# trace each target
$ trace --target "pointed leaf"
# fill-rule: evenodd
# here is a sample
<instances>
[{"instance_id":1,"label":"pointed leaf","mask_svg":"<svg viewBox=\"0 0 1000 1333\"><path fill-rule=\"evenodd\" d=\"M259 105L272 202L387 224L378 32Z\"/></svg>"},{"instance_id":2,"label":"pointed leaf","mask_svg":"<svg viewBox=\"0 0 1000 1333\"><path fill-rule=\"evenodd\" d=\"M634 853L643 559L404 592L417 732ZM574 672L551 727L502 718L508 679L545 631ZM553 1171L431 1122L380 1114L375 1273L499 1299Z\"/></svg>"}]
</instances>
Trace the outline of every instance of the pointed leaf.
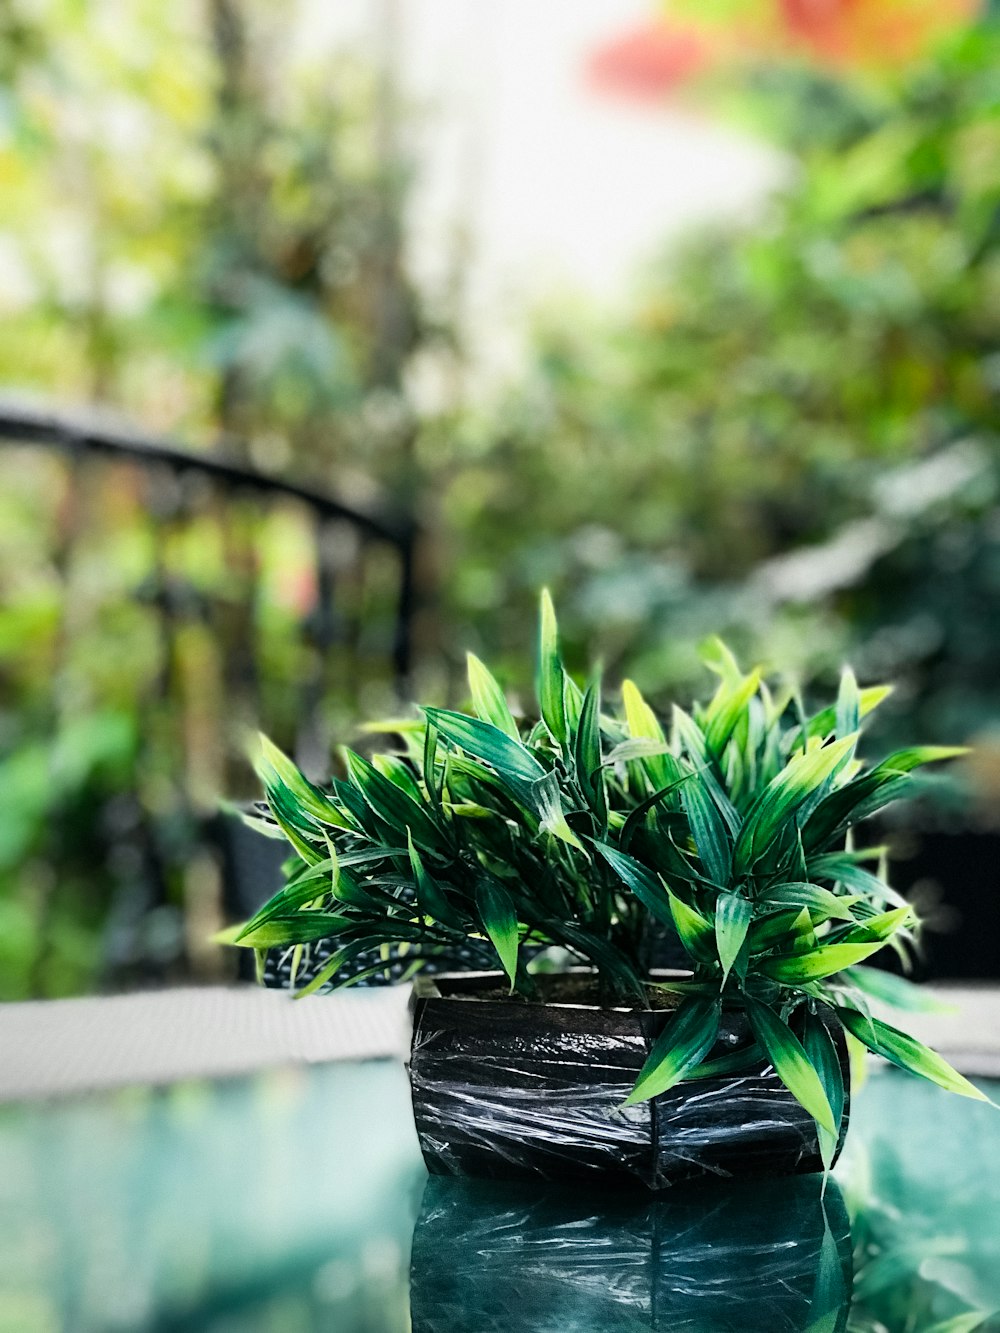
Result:
<instances>
[{"instance_id":1,"label":"pointed leaf","mask_svg":"<svg viewBox=\"0 0 1000 1333\"><path fill-rule=\"evenodd\" d=\"M425 807L359 755L346 748L344 752L350 779L377 816L402 834L409 828L417 844L431 851L439 849L444 841L442 833Z\"/></svg>"},{"instance_id":2,"label":"pointed leaf","mask_svg":"<svg viewBox=\"0 0 1000 1333\"><path fill-rule=\"evenodd\" d=\"M989 1101L988 1097L966 1079L939 1055L914 1038L890 1025L873 1018L869 1020L855 1010L847 1007L838 1007L836 1012L849 1032L876 1054L904 1069L919 1075L950 1091L976 1100Z\"/></svg>"},{"instance_id":3,"label":"pointed leaf","mask_svg":"<svg viewBox=\"0 0 1000 1333\"><path fill-rule=\"evenodd\" d=\"M648 911L663 923L672 927L674 923L668 894L661 880L635 859L605 843L595 841L594 846L621 879L632 891Z\"/></svg>"},{"instance_id":4,"label":"pointed leaf","mask_svg":"<svg viewBox=\"0 0 1000 1333\"><path fill-rule=\"evenodd\" d=\"M704 1059L718 1039L721 1014L721 1000L690 998L682 1003L654 1044L635 1085L623 1105L629 1106L661 1094L679 1082Z\"/></svg>"},{"instance_id":5,"label":"pointed leaf","mask_svg":"<svg viewBox=\"0 0 1000 1333\"><path fill-rule=\"evenodd\" d=\"M603 774L601 770L602 761L600 727L600 680L594 680L585 692L575 735L574 754L578 781L584 795L596 818L599 828L603 831L607 824L608 807Z\"/></svg>"},{"instance_id":6,"label":"pointed leaf","mask_svg":"<svg viewBox=\"0 0 1000 1333\"><path fill-rule=\"evenodd\" d=\"M687 812L696 848L708 878L721 888L729 884L732 861L732 849L728 829L699 771L682 790L682 804Z\"/></svg>"},{"instance_id":7,"label":"pointed leaf","mask_svg":"<svg viewBox=\"0 0 1000 1333\"><path fill-rule=\"evenodd\" d=\"M467 667L469 686L475 712L480 719L491 724L516 741L520 740L519 730L508 705L502 689L490 671L480 659L470 652L467 656Z\"/></svg>"},{"instance_id":8,"label":"pointed leaf","mask_svg":"<svg viewBox=\"0 0 1000 1333\"><path fill-rule=\"evenodd\" d=\"M833 1041L825 1024L817 1014L806 1013L803 1046L807 1056L817 1073L830 1106L836 1130L832 1134L825 1126L818 1125L819 1144L824 1167L828 1172L831 1168L838 1144L846 1101L842 1069Z\"/></svg>"},{"instance_id":9,"label":"pointed leaf","mask_svg":"<svg viewBox=\"0 0 1000 1333\"><path fill-rule=\"evenodd\" d=\"M476 903L481 922L496 950L501 963L510 980L512 989L515 984L518 962L519 935L517 914L511 896L499 881L491 877L482 877L479 882L476 891Z\"/></svg>"},{"instance_id":10,"label":"pointed leaf","mask_svg":"<svg viewBox=\"0 0 1000 1333\"><path fill-rule=\"evenodd\" d=\"M551 597L547 589L543 589L540 600L537 676L537 692L540 712L552 736L559 743L565 746L568 736L566 718L564 688L564 672L558 648L558 631L555 613Z\"/></svg>"},{"instance_id":11,"label":"pointed leaf","mask_svg":"<svg viewBox=\"0 0 1000 1333\"><path fill-rule=\"evenodd\" d=\"M883 940L866 943L823 945L807 953L779 955L761 960L760 969L763 974L783 984L794 985L803 982L818 980L836 973L859 962L884 947Z\"/></svg>"},{"instance_id":12,"label":"pointed leaf","mask_svg":"<svg viewBox=\"0 0 1000 1333\"><path fill-rule=\"evenodd\" d=\"M854 917L850 909L852 905L861 900L857 895L840 896L825 888L811 882L793 881L770 886L761 896L760 901L769 903L793 905L810 909L810 913L816 912L815 920L817 924L822 917L826 919L833 918L853 922Z\"/></svg>"},{"instance_id":13,"label":"pointed leaf","mask_svg":"<svg viewBox=\"0 0 1000 1333\"><path fill-rule=\"evenodd\" d=\"M797 811L848 758L856 741L856 736L851 735L808 753L796 755L763 791L749 811L736 843L733 857L734 871L739 874L750 868L763 854L775 837Z\"/></svg>"},{"instance_id":14,"label":"pointed leaf","mask_svg":"<svg viewBox=\"0 0 1000 1333\"><path fill-rule=\"evenodd\" d=\"M766 1053L778 1077L814 1120L831 1134L837 1134L837 1128L829 1102L818 1074L798 1039L787 1024L767 1005L746 996L745 1001L752 1029L759 1043Z\"/></svg>"},{"instance_id":15,"label":"pointed leaf","mask_svg":"<svg viewBox=\"0 0 1000 1333\"><path fill-rule=\"evenodd\" d=\"M508 777L522 783L532 783L545 776L546 770L528 749L492 724L447 710L428 707L423 710L440 734L475 758L491 765L501 777Z\"/></svg>"},{"instance_id":16,"label":"pointed leaf","mask_svg":"<svg viewBox=\"0 0 1000 1333\"><path fill-rule=\"evenodd\" d=\"M719 893L716 904L715 925L717 949L723 972L723 985L745 941L753 915L753 905L749 899L737 893Z\"/></svg>"}]
</instances>

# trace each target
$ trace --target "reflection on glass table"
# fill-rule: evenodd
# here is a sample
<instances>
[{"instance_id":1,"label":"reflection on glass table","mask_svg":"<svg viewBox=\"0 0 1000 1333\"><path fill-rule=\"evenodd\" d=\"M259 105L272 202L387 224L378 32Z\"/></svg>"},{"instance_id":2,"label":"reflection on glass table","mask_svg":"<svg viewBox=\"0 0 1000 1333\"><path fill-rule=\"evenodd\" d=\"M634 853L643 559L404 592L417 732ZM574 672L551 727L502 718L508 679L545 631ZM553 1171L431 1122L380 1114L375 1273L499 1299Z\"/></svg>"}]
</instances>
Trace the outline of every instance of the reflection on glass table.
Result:
<instances>
[{"instance_id":1,"label":"reflection on glass table","mask_svg":"<svg viewBox=\"0 0 1000 1333\"><path fill-rule=\"evenodd\" d=\"M113 1333L122 1330L203 1330L224 1333L398 1333L419 1333L613 1333L634 1329L916 1333L1000 1328L989 1316L1000 1307L1000 1116L989 1105L960 1101L887 1070L875 1073L857 1096L847 1151L824 1195L819 1177L670 1191L658 1197L506 1186L426 1177L416 1146L403 1068L389 1061L322 1066L241 1081L189 1084L0 1109L0 1331L7 1333Z\"/></svg>"}]
</instances>

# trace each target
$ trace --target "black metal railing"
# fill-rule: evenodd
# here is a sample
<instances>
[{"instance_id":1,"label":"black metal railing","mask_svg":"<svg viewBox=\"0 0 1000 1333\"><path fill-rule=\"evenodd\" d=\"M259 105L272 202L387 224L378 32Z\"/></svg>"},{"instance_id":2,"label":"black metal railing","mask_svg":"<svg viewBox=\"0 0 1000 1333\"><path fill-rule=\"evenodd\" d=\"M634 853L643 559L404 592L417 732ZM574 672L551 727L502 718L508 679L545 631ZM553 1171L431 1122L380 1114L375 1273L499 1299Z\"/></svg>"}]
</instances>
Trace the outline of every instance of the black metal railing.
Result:
<instances>
[{"instance_id":1,"label":"black metal railing","mask_svg":"<svg viewBox=\"0 0 1000 1333\"><path fill-rule=\"evenodd\" d=\"M359 708L388 704L405 692L412 654L414 528L407 519L361 512L330 496L260 472L218 452L200 454L85 415L0 403L0 579L0 766L21 816L20 832L0 855L0 898L24 926L28 961L0 994L41 994L219 974L220 954L206 945L212 926L248 907L275 882L274 855L237 835L233 821L218 815L218 797L247 798L255 789L246 758L246 731L256 727L271 734L318 774Z\"/></svg>"}]
</instances>

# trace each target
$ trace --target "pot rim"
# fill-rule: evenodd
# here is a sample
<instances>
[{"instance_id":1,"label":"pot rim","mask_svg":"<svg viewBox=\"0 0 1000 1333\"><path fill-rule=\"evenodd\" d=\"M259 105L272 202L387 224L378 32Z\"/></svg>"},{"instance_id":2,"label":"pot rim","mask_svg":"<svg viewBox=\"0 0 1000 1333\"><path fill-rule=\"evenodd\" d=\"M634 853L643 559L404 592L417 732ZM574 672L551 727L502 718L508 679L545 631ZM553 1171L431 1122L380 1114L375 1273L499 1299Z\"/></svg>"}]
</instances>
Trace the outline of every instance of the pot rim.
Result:
<instances>
[{"instance_id":1,"label":"pot rim","mask_svg":"<svg viewBox=\"0 0 1000 1333\"><path fill-rule=\"evenodd\" d=\"M413 999L463 1003L472 1002L524 1006L534 1011L548 1009L568 1009L615 1013L646 1013L667 1012L667 1008L656 1010L633 1004L605 1005L575 1001L545 999L534 1001L508 995L483 997L478 992L487 987L494 988L507 982L506 974L498 970L485 971L468 971L433 974L417 974L413 981ZM651 969L647 976L649 981L689 980L694 976L692 971L680 969ZM599 974L596 968L580 966L561 970L557 973L541 973L534 979L544 981L546 977L595 977Z\"/></svg>"}]
</instances>

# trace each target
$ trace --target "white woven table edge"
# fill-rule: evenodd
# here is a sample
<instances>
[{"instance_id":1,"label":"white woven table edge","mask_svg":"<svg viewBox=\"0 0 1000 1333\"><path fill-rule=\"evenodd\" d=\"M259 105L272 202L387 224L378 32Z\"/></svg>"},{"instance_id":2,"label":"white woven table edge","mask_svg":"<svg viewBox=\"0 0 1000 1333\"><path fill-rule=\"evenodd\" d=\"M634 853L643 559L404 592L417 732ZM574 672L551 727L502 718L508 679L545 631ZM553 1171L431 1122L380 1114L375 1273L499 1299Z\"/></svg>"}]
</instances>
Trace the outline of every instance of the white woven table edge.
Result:
<instances>
[{"instance_id":1,"label":"white woven table edge","mask_svg":"<svg viewBox=\"0 0 1000 1333\"><path fill-rule=\"evenodd\" d=\"M139 1084L164 1085L183 1080L243 1075L287 1065L404 1057L408 1045L407 987L379 988L294 1001L282 993L249 986L189 988L123 995L0 1005L0 1102L71 1095Z\"/></svg>"}]
</instances>

